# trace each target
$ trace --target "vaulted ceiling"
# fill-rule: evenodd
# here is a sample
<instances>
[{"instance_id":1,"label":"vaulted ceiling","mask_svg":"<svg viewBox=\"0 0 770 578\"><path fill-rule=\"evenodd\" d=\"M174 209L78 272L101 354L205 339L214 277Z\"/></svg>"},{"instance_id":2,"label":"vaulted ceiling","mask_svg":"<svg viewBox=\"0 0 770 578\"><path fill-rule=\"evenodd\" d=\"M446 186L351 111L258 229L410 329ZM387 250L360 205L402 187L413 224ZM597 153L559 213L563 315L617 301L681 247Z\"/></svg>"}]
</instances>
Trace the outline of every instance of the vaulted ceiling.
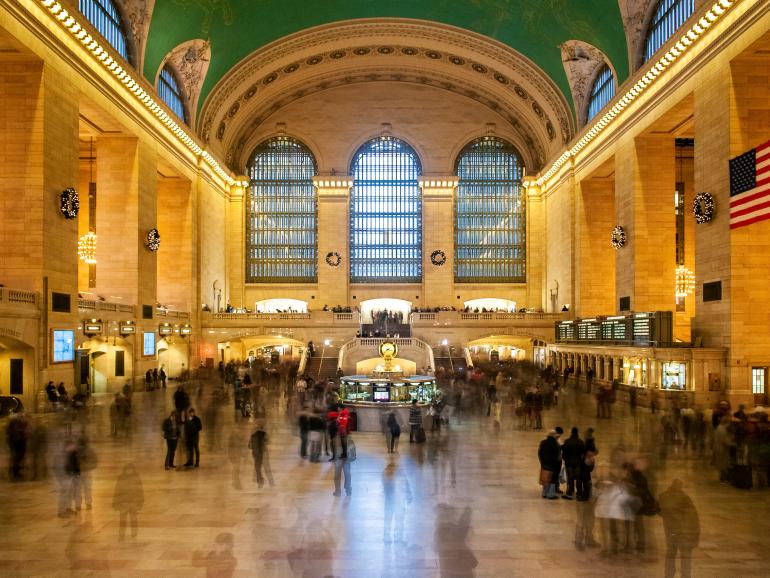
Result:
<instances>
[{"instance_id":1,"label":"vaulted ceiling","mask_svg":"<svg viewBox=\"0 0 770 578\"><path fill-rule=\"evenodd\" d=\"M199 109L213 89L240 61L274 41L319 25L365 18L409 18L455 26L503 43L530 60L558 87L566 101L570 101L570 89L562 61L561 45L570 40L581 40L601 50L612 63L620 83L628 76L628 51L618 0L261 0L155 0L144 57L144 75L153 82L166 56L181 44L198 38L210 41L210 63L197 103Z\"/></svg>"}]
</instances>

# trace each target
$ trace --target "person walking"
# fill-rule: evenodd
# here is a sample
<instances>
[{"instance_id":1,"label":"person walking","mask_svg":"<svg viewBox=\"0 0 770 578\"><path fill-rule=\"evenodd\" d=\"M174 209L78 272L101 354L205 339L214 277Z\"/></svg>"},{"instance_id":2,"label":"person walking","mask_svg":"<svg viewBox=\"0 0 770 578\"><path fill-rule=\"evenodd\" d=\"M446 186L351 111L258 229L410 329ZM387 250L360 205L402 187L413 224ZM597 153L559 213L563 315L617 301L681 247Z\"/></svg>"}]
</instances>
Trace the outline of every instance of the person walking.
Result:
<instances>
[{"instance_id":1,"label":"person walking","mask_svg":"<svg viewBox=\"0 0 770 578\"><path fill-rule=\"evenodd\" d=\"M542 498L554 500L559 498L556 494L556 486L562 463L562 458L561 447L558 440L560 436L556 430L551 430L546 438L539 444L538 456L541 468L540 479L540 483L542 487Z\"/></svg>"},{"instance_id":2,"label":"person walking","mask_svg":"<svg viewBox=\"0 0 770 578\"><path fill-rule=\"evenodd\" d=\"M166 385L167 375L165 371L163 366L161 366L159 373L159 377L161 384L162 388L166 389Z\"/></svg>"},{"instance_id":3,"label":"person walking","mask_svg":"<svg viewBox=\"0 0 770 578\"><path fill-rule=\"evenodd\" d=\"M22 412L11 416L6 429L6 437L10 452L10 459L9 463L10 479L13 481L18 481L22 479L22 472L27 449L27 444L29 436L29 425L25 415Z\"/></svg>"},{"instance_id":4,"label":"person walking","mask_svg":"<svg viewBox=\"0 0 770 578\"><path fill-rule=\"evenodd\" d=\"M334 485L335 489L333 495L338 498L341 494L342 477L344 473L344 488L347 496L350 497L352 494L352 483L350 465L356 458L356 448L352 439L348 434L347 445L347 451L344 457L340 456L334 463Z\"/></svg>"},{"instance_id":5,"label":"person walking","mask_svg":"<svg viewBox=\"0 0 770 578\"><path fill-rule=\"evenodd\" d=\"M665 578L673 578L676 573L676 559L680 557L680 577L685 578L691 578L691 561L693 549L698 546L700 537L700 522L698 513L692 500L683 490L683 482L675 478L667 490L660 494L659 503L667 545L665 567Z\"/></svg>"},{"instance_id":6,"label":"person walking","mask_svg":"<svg viewBox=\"0 0 770 578\"><path fill-rule=\"evenodd\" d=\"M564 443L561 448L567 479L567 486L566 493L561 496L565 499L573 499L574 491L577 483L577 493L579 497L582 493L582 479L580 475L581 464L585 455L585 442L579 436L579 432L577 427L572 427L570 436Z\"/></svg>"},{"instance_id":7,"label":"person walking","mask_svg":"<svg viewBox=\"0 0 770 578\"><path fill-rule=\"evenodd\" d=\"M417 405L417 399L413 399L412 402L409 413L410 435L410 443L418 442L418 433L422 426L422 411Z\"/></svg>"},{"instance_id":8,"label":"person walking","mask_svg":"<svg viewBox=\"0 0 770 578\"><path fill-rule=\"evenodd\" d=\"M165 469L168 470L176 467L174 464L174 459L180 432L180 426L177 411L172 411L167 419L165 419L162 425L163 436L166 441L167 446L167 450L165 462Z\"/></svg>"},{"instance_id":9,"label":"person walking","mask_svg":"<svg viewBox=\"0 0 770 578\"><path fill-rule=\"evenodd\" d=\"M124 541L127 527L130 523L131 538L136 538L138 533L138 513L144 505L144 495L142 481L133 463L129 463L124 466L115 486L112 505L113 509L119 512L119 541Z\"/></svg>"},{"instance_id":10,"label":"person walking","mask_svg":"<svg viewBox=\"0 0 770 578\"><path fill-rule=\"evenodd\" d=\"M193 408L188 409L188 415L187 419L184 423L184 434L187 451L187 460L184 467L199 467L200 458L199 439L199 435L202 428L202 423L200 419Z\"/></svg>"},{"instance_id":11,"label":"person walking","mask_svg":"<svg viewBox=\"0 0 770 578\"><path fill-rule=\"evenodd\" d=\"M250 438L248 446L251 451L254 462L255 474L256 481L259 487L263 488L265 476L272 488L275 485L270 467L267 447L268 439L268 435L265 430L264 423L259 419L256 424L256 428ZM265 475L263 477L263 468Z\"/></svg>"},{"instance_id":12,"label":"person walking","mask_svg":"<svg viewBox=\"0 0 770 578\"><path fill-rule=\"evenodd\" d=\"M397 449L401 433L401 428L397 417L394 411L391 411L388 416L386 425L388 436L388 449L389 453L395 453Z\"/></svg>"}]
</instances>

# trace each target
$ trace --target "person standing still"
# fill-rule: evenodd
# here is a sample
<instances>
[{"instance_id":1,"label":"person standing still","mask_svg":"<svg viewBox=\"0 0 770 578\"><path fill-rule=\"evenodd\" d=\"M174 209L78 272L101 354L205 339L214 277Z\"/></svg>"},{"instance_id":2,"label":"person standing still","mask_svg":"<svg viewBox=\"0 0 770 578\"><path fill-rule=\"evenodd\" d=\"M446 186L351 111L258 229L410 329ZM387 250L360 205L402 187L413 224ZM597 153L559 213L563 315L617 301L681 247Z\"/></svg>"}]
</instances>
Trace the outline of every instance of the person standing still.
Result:
<instances>
[{"instance_id":1,"label":"person standing still","mask_svg":"<svg viewBox=\"0 0 770 578\"><path fill-rule=\"evenodd\" d=\"M422 411L417 405L417 400L413 399L409 413L410 435L410 443L413 443L417 441L418 432L422 425Z\"/></svg>"},{"instance_id":2,"label":"person standing still","mask_svg":"<svg viewBox=\"0 0 770 578\"><path fill-rule=\"evenodd\" d=\"M177 413L176 411L172 411L168 418L165 419L162 425L163 436L166 441L167 447L167 452L165 462L165 469L168 470L176 467L174 464L175 453L179 437L179 423Z\"/></svg>"},{"instance_id":3,"label":"person standing still","mask_svg":"<svg viewBox=\"0 0 770 578\"><path fill-rule=\"evenodd\" d=\"M199 467L200 458L199 439L199 434L202 429L202 424L194 409L190 408L188 411L188 418L184 425L185 440L187 451L187 462L183 465L186 467Z\"/></svg>"},{"instance_id":4,"label":"person standing still","mask_svg":"<svg viewBox=\"0 0 770 578\"><path fill-rule=\"evenodd\" d=\"M166 388L166 385L167 375L163 367L162 366L159 373L159 377L161 382L162 388Z\"/></svg>"}]
</instances>

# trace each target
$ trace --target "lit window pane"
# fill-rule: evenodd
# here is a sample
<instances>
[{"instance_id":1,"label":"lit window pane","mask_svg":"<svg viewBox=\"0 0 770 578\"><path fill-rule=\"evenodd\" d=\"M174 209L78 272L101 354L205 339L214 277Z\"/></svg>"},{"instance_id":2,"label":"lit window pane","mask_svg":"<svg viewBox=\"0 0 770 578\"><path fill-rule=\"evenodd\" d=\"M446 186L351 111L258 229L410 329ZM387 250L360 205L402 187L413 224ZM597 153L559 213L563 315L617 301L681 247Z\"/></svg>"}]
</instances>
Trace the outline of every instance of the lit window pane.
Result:
<instances>
[{"instance_id":1,"label":"lit window pane","mask_svg":"<svg viewBox=\"0 0 770 578\"><path fill-rule=\"evenodd\" d=\"M457 173L460 178L455 199L455 282L526 282L526 207L521 185L523 165L520 155L510 143L496 137L486 137L471 142L460 154L457 164Z\"/></svg>"},{"instance_id":2,"label":"lit window pane","mask_svg":"<svg viewBox=\"0 0 770 578\"><path fill-rule=\"evenodd\" d=\"M176 115L180 119L184 122L188 122L181 90L174 74L166 65L159 74L157 89L160 97Z\"/></svg>"},{"instance_id":3,"label":"lit window pane","mask_svg":"<svg viewBox=\"0 0 770 578\"><path fill-rule=\"evenodd\" d=\"M314 158L304 145L292 138L278 137L266 141L257 148L249 165L250 186L246 214L246 282L251 283L290 282L315 282L317 278L317 198L312 179L316 171Z\"/></svg>"},{"instance_id":4,"label":"lit window pane","mask_svg":"<svg viewBox=\"0 0 770 578\"><path fill-rule=\"evenodd\" d=\"M354 184L350 197L350 277L352 283L383 282L420 282L422 275L422 202L418 179L421 169L417 155L406 143L391 137L381 137L371 141L362 147L355 156L351 168Z\"/></svg>"},{"instance_id":5,"label":"lit window pane","mask_svg":"<svg viewBox=\"0 0 770 578\"><path fill-rule=\"evenodd\" d=\"M654 55L694 12L695 0L660 0L650 23L645 41L644 62L648 61Z\"/></svg>"},{"instance_id":6,"label":"lit window pane","mask_svg":"<svg viewBox=\"0 0 770 578\"><path fill-rule=\"evenodd\" d=\"M614 76L610 68L605 64L597 76L590 95L587 116L587 122L595 117L600 110L615 96L615 85Z\"/></svg>"},{"instance_id":7,"label":"lit window pane","mask_svg":"<svg viewBox=\"0 0 770 578\"><path fill-rule=\"evenodd\" d=\"M112 0L79 0L79 10L113 48L125 59L129 60L127 45L122 21L118 10Z\"/></svg>"}]
</instances>

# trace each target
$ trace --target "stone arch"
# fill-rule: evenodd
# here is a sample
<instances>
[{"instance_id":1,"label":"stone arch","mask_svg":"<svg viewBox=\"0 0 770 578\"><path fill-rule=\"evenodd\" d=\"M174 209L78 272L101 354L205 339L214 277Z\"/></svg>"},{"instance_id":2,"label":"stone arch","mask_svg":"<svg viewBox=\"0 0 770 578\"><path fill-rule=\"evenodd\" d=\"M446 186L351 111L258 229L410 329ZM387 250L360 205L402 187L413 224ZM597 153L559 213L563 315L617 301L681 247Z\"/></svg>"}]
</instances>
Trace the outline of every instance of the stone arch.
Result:
<instances>
[{"instance_id":1,"label":"stone arch","mask_svg":"<svg viewBox=\"0 0 770 578\"><path fill-rule=\"evenodd\" d=\"M193 39L180 44L171 51L163 60L155 75L153 86L157 86L157 81L161 71L167 64L175 74L182 90L185 107L187 111L190 127L195 125L198 101L210 62L210 45L208 41L200 39Z\"/></svg>"},{"instance_id":2,"label":"stone arch","mask_svg":"<svg viewBox=\"0 0 770 578\"><path fill-rule=\"evenodd\" d=\"M584 126L587 122L587 116L591 90L596 78L605 64L610 68L617 85L617 74L613 65L603 52L591 44L578 40L571 40L564 43L561 47L562 59L564 67L570 86L575 110L578 121L578 126Z\"/></svg>"}]
</instances>

